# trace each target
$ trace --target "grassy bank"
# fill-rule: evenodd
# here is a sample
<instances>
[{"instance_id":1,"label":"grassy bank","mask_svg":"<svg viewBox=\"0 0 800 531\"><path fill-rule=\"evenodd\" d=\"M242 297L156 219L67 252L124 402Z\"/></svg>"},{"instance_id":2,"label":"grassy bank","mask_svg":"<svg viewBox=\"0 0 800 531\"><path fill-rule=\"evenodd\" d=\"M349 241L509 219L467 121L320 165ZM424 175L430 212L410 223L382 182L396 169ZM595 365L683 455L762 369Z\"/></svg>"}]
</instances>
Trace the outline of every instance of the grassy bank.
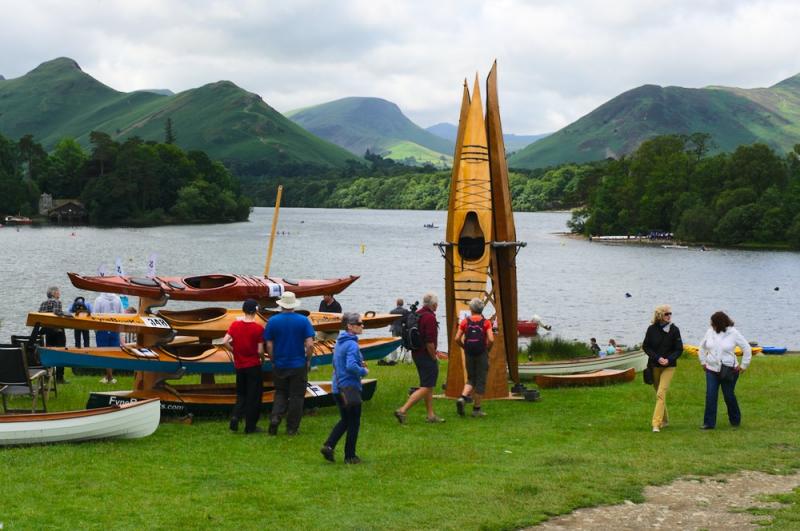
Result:
<instances>
[{"instance_id":1,"label":"grassy bank","mask_svg":"<svg viewBox=\"0 0 800 531\"><path fill-rule=\"evenodd\" d=\"M343 466L340 447L335 466L324 461L317 451L338 416L331 408L304 419L298 438L233 435L224 420L197 420L194 425L162 424L153 436L139 440L0 449L0 474L5 477L0 517L6 529L57 527L82 528L310 528L390 528L511 529L530 525L579 507L641 500L644 485L666 483L677 477L750 469L779 473L800 467L800 443L797 436L800 396L800 356L758 357L740 381L738 392L743 411L743 427L732 430L723 419L723 405L717 431L701 431L704 388L703 374L693 358L683 358L669 395L671 425L658 435L649 432L654 392L640 380L624 385L591 389L542 390L542 402L497 401L486 404L486 419L457 418L452 401L437 400L437 411L448 419L444 425L426 425L421 406L411 411L408 427L400 426L391 415L416 377L412 366L370 368L380 382L375 398L364 406L359 452L365 463L359 466ZM58 409L82 408L89 390L103 387L95 377L73 377L51 404ZM784 522L798 517L796 504L780 514ZM318 380L329 375L329 368L314 374ZM129 377L115 387L130 387Z\"/></svg>"}]
</instances>

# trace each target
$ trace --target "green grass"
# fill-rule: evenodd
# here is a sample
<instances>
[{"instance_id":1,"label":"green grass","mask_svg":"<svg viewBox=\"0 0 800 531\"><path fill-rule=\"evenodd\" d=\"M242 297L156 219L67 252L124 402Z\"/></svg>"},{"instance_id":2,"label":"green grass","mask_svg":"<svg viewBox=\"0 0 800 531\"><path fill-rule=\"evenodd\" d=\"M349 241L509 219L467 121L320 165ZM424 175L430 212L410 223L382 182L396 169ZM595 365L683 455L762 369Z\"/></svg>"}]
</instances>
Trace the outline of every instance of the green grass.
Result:
<instances>
[{"instance_id":1,"label":"green grass","mask_svg":"<svg viewBox=\"0 0 800 531\"><path fill-rule=\"evenodd\" d=\"M668 397L671 425L658 435L649 431L654 392L639 379L632 383L610 387L543 390L541 402L493 401L485 404L486 419L457 418L452 400L436 400L437 411L448 419L444 425L426 425L421 405L411 410L408 426L400 426L391 415L415 380L414 367L370 367L379 384L375 398L364 406L359 452L365 464L352 468L341 464L341 446L334 466L324 461L317 451L339 415L330 408L304 420L298 438L232 435L223 419L197 421L192 426L164 423L153 436L143 439L0 449L0 473L4 479L0 519L7 529L58 528L107 529L287 528L486 529L516 529L583 507L641 500L644 485L667 483L680 476L725 473L748 469L784 474L800 466L800 441L797 436L800 396L800 356L757 357L737 388L743 412L743 427L732 430L721 418L716 431L701 431L704 389L703 374L694 359L682 358ZM59 409L82 408L89 390L101 388L96 377L72 377L52 406ZM778 522L797 522L797 496L790 508L778 512ZM327 368L313 374L317 380L329 376ZM129 387L129 377L116 387Z\"/></svg>"},{"instance_id":2,"label":"green grass","mask_svg":"<svg viewBox=\"0 0 800 531\"><path fill-rule=\"evenodd\" d=\"M525 349L520 352L520 359L524 361L550 361L571 359L581 357L593 357L595 356L586 344L563 339L557 336L552 338L548 337L537 337L533 338Z\"/></svg>"}]
</instances>

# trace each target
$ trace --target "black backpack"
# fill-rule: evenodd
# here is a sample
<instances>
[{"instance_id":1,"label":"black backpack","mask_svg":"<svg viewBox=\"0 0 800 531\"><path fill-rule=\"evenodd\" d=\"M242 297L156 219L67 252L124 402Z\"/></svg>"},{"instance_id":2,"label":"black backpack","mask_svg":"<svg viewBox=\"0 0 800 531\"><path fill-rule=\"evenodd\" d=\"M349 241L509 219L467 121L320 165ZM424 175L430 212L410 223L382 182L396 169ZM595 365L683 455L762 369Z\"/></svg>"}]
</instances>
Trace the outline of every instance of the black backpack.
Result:
<instances>
[{"instance_id":1,"label":"black backpack","mask_svg":"<svg viewBox=\"0 0 800 531\"><path fill-rule=\"evenodd\" d=\"M475 356L483 354L486 350L486 333L484 327L486 320L482 317L480 321L475 321L468 317L466 323L466 328L464 336L464 352L468 355Z\"/></svg>"},{"instance_id":2,"label":"black backpack","mask_svg":"<svg viewBox=\"0 0 800 531\"><path fill-rule=\"evenodd\" d=\"M423 341L419 329L419 315L417 312L418 302L416 302L410 307L410 311L401 320L401 335L403 347L408 350L413 351L420 350L423 346Z\"/></svg>"}]
</instances>

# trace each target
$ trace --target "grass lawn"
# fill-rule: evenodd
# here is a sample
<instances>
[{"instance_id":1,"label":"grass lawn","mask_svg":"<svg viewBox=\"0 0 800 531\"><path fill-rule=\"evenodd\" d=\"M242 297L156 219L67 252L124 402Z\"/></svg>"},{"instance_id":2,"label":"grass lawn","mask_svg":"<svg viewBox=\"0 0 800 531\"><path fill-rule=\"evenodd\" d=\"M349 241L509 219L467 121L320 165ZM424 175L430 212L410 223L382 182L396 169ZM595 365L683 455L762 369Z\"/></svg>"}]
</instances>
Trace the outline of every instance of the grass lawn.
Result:
<instances>
[{"instance_id":1,"label":"grass lawn","mask_svg":"<svg viewBox=\"0 0 800 531\"><path fill-rule=\"evenodd\" d=\"M232 435L225 420L196 420L194 426L164 423L153 436L143 439L0 449L0 475L3 479L0 521L5 529L46 528L260 528L515 529L582 507L641 500L644 485L666 483L680 476L703 475L747 469L784 473L800 467L800 356L758 356L736 389L743 409L743 426L734 430L727 425L722 404L717 430L701 431L705 380L695 358L682 357L668 399L671 425L659 434L651 433L649 421L654 401L653 390L640 381L606 388L543 390L541 402L501 401L486 403L486 419L457 418L452 400L438 400L435 407L448 421L440 425L425 424L422 404L411 410L408 426L400 426L391 414L415 380L414 367L371 367L371 376L380 379L375 399L365 404L358 452L365 462L355 467L342 464L342 440L335 465L324 461L318 450L339 414L332 408L304 418L299 438ZM94 377L73 377L51 404L53 409L82 409L90 389L105 387ZM797 492L785 497L794 504L778 512L778 527L791 528L800 520ZM329 367L314 373L314 380L329 376ZM117 387L130 387L130 378L122 379Z\"/></svg>"}]
</instances>

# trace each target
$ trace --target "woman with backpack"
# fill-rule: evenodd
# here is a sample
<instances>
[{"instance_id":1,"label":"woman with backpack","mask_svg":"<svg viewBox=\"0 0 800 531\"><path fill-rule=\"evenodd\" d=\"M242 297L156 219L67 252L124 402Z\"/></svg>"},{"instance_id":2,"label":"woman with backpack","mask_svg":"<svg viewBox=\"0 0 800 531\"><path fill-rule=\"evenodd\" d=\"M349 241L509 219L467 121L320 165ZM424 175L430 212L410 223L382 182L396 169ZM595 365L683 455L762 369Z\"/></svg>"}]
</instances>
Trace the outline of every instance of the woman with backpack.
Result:
<instances>
[{"instance_id":1,"label":"woman with backpack","mask_svg":"<svg viewBox=\"0 0 800 531\"><path fill-rule=\"evenodd\" d=\"M473 298L469 303L471 315L460 322L458 331L454 340L464 349L467 380L460 396L456 402L458 416L465 416L465 404L472 394L474 402L472 414L473 417L482 417L487 414L481 410L481 398L485 391L488 368L488 352L494 341L492 322L483 317L484 302L477 298Z\"/></svg>"}]
</instances>

